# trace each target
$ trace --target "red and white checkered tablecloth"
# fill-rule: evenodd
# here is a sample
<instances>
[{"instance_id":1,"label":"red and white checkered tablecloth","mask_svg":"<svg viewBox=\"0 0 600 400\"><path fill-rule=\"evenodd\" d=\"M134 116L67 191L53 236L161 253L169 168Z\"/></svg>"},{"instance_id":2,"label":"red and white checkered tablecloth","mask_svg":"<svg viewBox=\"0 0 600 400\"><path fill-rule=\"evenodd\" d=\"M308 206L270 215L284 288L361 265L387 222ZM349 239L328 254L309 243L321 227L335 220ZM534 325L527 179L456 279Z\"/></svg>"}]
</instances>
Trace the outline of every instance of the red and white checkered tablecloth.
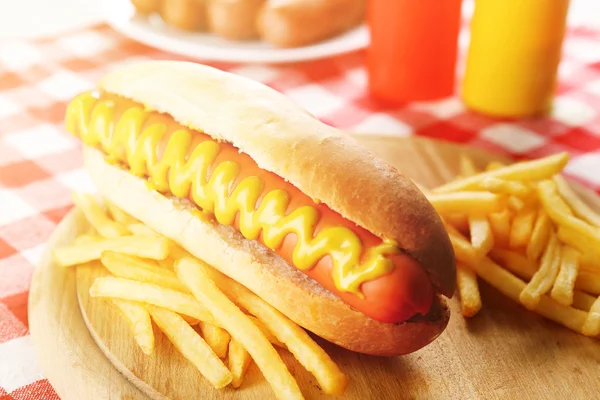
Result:
<instances>
[{"instance_id":1,"label":"red and white checkered tablecloth","mask_svg":"<svg viewBox=\"0 0 600 400\"><path fill-rule=\"evenodd\" d=\"M91 87L109 69L122 60L153 58L180 58L135 43L104 25L71 33L55 39L0 41L0 399L54 399L58 398L39 370L29 337L27 317L27 299L30 280L46 241L57 224L71 207L70 189L93 190L83 170L79 142L64 132L62 125L65 106L72 96ZM280 66L247 66L217 63L211 65L261 81L283 92L327 123L348 130L403 136L413 134L463 143L522 158L538 157L566 149L573 156L566 170L571 176L596 190L600 190L600 30L576 26L568 30L554 111L548 117L516 122L494 120L467 111L457 97L431 103L411 104L396 108L385 108L370 100L365 89L366 80L362 53L296 65Z\"/></svg>"}]
</instances>

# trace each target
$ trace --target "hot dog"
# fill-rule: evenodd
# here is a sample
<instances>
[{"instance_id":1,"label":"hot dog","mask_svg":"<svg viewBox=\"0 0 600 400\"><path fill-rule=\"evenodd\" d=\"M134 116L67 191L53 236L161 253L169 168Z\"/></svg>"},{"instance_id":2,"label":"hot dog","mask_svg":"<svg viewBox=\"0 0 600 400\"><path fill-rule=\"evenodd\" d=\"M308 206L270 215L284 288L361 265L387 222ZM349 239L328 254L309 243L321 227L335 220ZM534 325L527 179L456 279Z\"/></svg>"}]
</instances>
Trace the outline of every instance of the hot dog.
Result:
<instances>
[{"instance_id":1,"label":"hot dog","mask_svg":"<svg viewBox=\"0 0 600 400\"><path fill-rule=\"evenodd\" d=\"M448 313L440 294L453 295L455 270L453 251L439 217L415 185L393 168L366 151L346 135L318 121L279 94L253 81L192 63L154 61L125 66L107 75L95 91L80 94L67 106L66 129L83 141L86 167L102 194L126 211L249 288L305 328L350 350L382 355L403 354L421 348L440 334L448 322Z\"/></svg>"}]
</instances>

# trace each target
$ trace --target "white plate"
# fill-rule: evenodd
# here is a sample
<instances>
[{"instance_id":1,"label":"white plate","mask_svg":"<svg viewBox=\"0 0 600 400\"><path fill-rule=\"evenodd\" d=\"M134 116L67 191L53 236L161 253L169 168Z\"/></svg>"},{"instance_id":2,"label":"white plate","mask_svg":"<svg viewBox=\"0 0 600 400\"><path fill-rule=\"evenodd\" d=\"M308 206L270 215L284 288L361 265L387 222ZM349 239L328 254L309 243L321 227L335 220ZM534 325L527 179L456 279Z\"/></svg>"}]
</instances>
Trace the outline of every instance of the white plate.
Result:
<instances>
[{"instance_id":1,"label":"white plate","mask_svg":"<svg viewBox=\"0 0 600 400\"><path fill-rule=\"evenodd\" d=\"M363 25L337 37L314 45L299 48L283 49L278 49L260 41L232 41L220 38L211 34L185 32L168 26L157 16L148 17L138 14L128 0L110 0L105 2L107 21L114 29L135 40L155 48L203 61L216 61L254 63L284 63L310 60L328 57L358 50L367 46L369 42L369 36L368 29Z\"/></svg>"}]
</instances>

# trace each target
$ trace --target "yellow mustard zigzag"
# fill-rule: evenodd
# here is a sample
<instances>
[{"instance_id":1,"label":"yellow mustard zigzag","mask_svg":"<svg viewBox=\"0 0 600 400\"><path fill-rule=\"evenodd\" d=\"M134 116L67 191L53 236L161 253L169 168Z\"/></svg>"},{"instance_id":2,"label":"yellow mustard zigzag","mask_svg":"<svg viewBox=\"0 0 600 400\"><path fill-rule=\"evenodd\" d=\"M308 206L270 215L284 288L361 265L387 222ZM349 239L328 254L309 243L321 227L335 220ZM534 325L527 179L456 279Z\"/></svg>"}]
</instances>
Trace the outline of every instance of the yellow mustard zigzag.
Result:
<instances>
[{"instance_id":1,"label":"yellow mustard zigzag","mask_svg":"<svg viewBox=\"0 0 600 400\"><path fill-rule=\"evenodd\" d=\"M221 145L215 141L207 140L196 145L190 156L186 158L192 144L193 134L187 129L180 126L170 136L163 157L158 161L157 149L164 136L169 133L166 123L145 124L153 113L140 106L123 106L118 98L103 98L98 93L86 92L75 98L68 106L66 120L67 130L88 145L101 148L107 155L108 162L125 164L133 175L148 178L153 188L162 193L171 193L178 198L190 198L203 211L213 215L219 223L232 226L239 212L239 231L248 239L258 239L262 230L264 244L272 250L277 249L289 233L297 234L297 243L293 252L293 264L301 270L310 269L323 257L330 256L332 261L332 274L335 285L339 290L354 293L361 297L360 284L379 277L393 270L392 262L387 256L399 252L397 244L389 240L368 249L361 263L363 248L360 238L349 228L342 226L334 226L323 228L314 236L316 226L320 217L319 211L313 206L302 206L285 215L289 202L289 195L285 190L277 189L267 192L257 208L258 201L264 189L263 181L256 176L246 177L230 191L239 174L240 166L236 161L224 161L216 165L209 177L209 171L220 151ZM114 113L121 108L123 113L117 118Z\"/></svg>"}]
</instances>

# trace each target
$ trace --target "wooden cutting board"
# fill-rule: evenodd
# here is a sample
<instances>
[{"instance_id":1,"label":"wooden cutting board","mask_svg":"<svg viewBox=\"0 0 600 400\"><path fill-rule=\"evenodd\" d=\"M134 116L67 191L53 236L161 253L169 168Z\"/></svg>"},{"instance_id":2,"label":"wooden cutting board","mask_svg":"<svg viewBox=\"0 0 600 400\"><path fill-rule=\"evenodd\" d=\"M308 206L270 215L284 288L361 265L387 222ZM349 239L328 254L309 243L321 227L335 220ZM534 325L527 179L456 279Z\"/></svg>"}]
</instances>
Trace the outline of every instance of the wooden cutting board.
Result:
<instances>
[{"instance_id":1,"label":"wooden cutting board","mask_svg":"<svg viewBox=\"0 0 600 400\"><path fill-rule=\"evenodd\" d=\"M510 398L539 399L558 398L585 399L598 398L600 391L600 342L576 334L523 309L505 298L486 284L482 284L483 310L471 320L462 319L457 299L450 300L452 316L448 327L441 337L426 348L405 357L379 358L352 353L327 343L320 342L351 379L346 399L401 399L405 398L466 399L503 399ZM192 398L213 399L236 398L260 399L273 398L273 393L254 366L241 389L216 391L179 355L161 334L157 332L157 353L149 358L139 351L121 317L102 300L89 298L87 290L94 275L103 273L101 269L61 269L52 262L50 251L69 241L87 226L79 212L71 212L59 226L48 243L47 250L34 276L30 290L29 315L32 338L42 370L63 399L97 399ZM388 160L409 176L427 187L439 185L457 175L459 154L469 154L480 166L501 158L478 150L417 138L364 137L360 139L366 146ZM281 352L307 398L325 398L313 378L296 363L286 351ZM592 192L581 190L583 197L600 210L600 200ZM80 311L77 295L77 281L84 317Z\"/></svg>"}]
</instances>

